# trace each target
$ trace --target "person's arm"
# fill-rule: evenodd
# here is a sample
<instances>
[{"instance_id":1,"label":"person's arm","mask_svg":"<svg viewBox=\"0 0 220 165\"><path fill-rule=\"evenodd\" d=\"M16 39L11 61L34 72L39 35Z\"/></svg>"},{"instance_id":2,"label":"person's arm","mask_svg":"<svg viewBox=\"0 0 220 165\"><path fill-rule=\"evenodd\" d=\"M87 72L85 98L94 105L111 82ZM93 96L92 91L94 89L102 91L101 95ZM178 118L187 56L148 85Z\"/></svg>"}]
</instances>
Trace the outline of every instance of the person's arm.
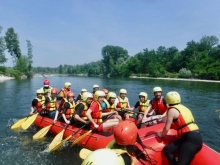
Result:
<instances>
[{"instance_id":1,"label":"person's arm","mask_svg":"<svg viewBox=\"0 0 220 165\"><path fill-rule=\"evenodd\" d=\"M92 115L91 117L92 110L90 109L88 109L86 113L86 115L89 121L93 124L95 128L98 128L100 126L96 124L92 118Z\"/></svg>"},{"instance_id":2,"label":"person's arm","mask_svg":"<svg viewBox=\"0 0 220 165\"><path fill-rule=\"evenodd\" d=\"M60 111L56 110L55 118L54 119L54 123L56 123L58 116L59 112Z\"/></svg>"},{"instance_id":3,"label":"person's arm","mask_svg":"<svg viewBox=\"0 0 220 165\"><path fill-rule=\"evenodd\" d=\"M64 109L62 113L62 116L64 120L66 123L66 124L70 124L70 121L66 119L65 112L66 114L67 109L71 108L69 107L71 106L67 103L64 104Z\"/></svg>"},{"instance_id":4,"label":"person's arm","mask_svg":"<svg viewBox=\"0 0 220 165\"><path fill-rule=\"evenodd\" d=\"M86 124L90 122L88 122L86 121L81 118L80 117L78 114L75 114L74 119L75 120L79 121Z\"/></svg>"},{"instance_id":5,"label":"person's arm","mask_svg":"<svg viewBox=\"0 0 220 165\"><path fill-rule=\"evenodd\" d=\"M32 104L32 106L30 108L31 112L30 110L30 115L33 115L35 110L34 107L36 107L36 106L38 102L38 100L37 99L33 99Z\"/></svg>"},{"instance_id":6,"label":"person's arm","mask_svg":"<svg viewBox=\"0 0 220 165\"><path fill-rule=\"evenodd\" d=\"M102 113L102 116L107 116L111 114L116 113L116 111L112 111L114 112L106 112Z\"/></svg>"},{"instance_id":7,"label":"person's arm","mask_svg":"<svg viewBox=\"0 0 220 165\"><path fill-rule=\"evenodd\" d=\"M134 107L127 108L125 109L130 110L134 111L140 104L140 103L141 102L137 101Z\"/></svg>"},{"instance_id":8,"label":"person's arm","mask_svg":"<svg viewBox=\"0 0 220 165\"><path fill-rule=\"evenodd\" d=\"M144 113L143 120L146 120L146 117L148 113L152 108L152 104L149 104L149 105Z\"/></svg>"}]
</instances>

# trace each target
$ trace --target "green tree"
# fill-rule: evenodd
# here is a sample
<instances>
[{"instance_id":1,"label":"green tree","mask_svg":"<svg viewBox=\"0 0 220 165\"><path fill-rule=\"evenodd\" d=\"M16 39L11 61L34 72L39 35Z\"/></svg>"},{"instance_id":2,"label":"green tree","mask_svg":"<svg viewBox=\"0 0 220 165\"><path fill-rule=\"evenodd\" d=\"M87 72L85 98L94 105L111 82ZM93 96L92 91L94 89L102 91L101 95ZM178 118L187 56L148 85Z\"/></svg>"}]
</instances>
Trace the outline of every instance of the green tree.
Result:
<instances>
[{"instance_id":1,"label":"green tree","mask_svg":"<svg viewBox=\"0 0 220 165\"><path fill-rule=\"evenodd\" d=\"M27 75L28 75L29 70L28 69L28 60L27 56L20 56L19 60L18 58L16 64L14 68L17 70L18 70L23 73Z\"/></svg>"},{"instance_id":2,"label":"green tree","mask_svg":"<svg viewBox=\"0 0 220 165\"><path fill-rule=\"evenodd\" d=\"M21 52L19 44L19 39L18 39L19 37L17 33L16 34L13 28L8 28L8 29L4 38L5 38L6 46L8 50L8 51L10 54L14 59L17 59L21 57Z\"/></svg>"},{"instance_id":3,"label":"green tree","mask_svg":"<svg viewBox=\"0 0 220 165\"><path fill-rule=\"evenodd\" d=\"M33 48L32 50L33 47L30 41L28 39L27 41L26 39L28 52L27 57L27 61L28 65L27 63L28 67L28 71L30 72L32 68L32 67L33 59L32 61L33 56L32 51L33 53Z\"/></svg>"},{"instance_id":4,"label":"green tree","mask_svg":"<svg viewBox=\"0 0 220 165\"><path fill-rule=\"evenodd\" d=\"M4 37L0 37L0 64L2 64L6 62L7 60L5 56L5 53L4 53L6 49L5 42L4 41ZM0 34L2 29L2 28L0 25Z\"/></svg>"}]
</instances>

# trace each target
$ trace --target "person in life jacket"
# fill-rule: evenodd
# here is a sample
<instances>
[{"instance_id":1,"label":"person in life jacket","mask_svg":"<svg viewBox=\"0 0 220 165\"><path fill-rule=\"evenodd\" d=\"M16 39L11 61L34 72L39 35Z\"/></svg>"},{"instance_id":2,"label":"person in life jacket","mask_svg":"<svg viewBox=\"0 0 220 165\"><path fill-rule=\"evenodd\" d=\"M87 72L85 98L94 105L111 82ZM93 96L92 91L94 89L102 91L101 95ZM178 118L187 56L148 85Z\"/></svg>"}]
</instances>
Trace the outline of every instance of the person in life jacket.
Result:
<instances>
[{"instance_id":1,"label":"person in life jacket","mask_svg":"<svg viewBox=\"0 0 220 165\"><path fill-rule=\"evenodd\" d=\"M103 122L102 119L103 116L112 115L110 114L115 114L115 112L110 112L106 113L102 112L101 103L104 101L105 95L106 94L102 91L96 91L94 97L95 97L95 101L93 102L92 103L88 110L87 109L86 115L88 119L90 122L90 128L93 129L93 128L97 130L95 131L106 131L106 130L115 126L119 123L119 120L117 119L107 119L107 120Z\"/></svg>"},{"instance_id":2,"label":"person in life jacket","mask_svg":"<svg viewBox=\"0 0 220 165\"><path fill-rule=\"evenodd\" d=\"M46 98L45 103L46 107L45 114L46 115L51 118L54 119L56 112L57 109L59 104L58 104L57 100L57 96L56 98L58 91L56 88L52 88L51 91L51 96L47 97Z\"/></svg>"},{"instance_id":3,"label":"person in life jacket","mask_svg":"<svg viewBox=\"0 0 220 165\"><path fill-rule=\"evenodd\" d=\"M156 124L160 122L165 122L166 120L166 118L161 119L160 117L165 115L169 106L168 105L166 102L166 101L162 95L162 88L160 87L155 87L153 88L154 98L150 101L149 105L146 110L143 117L142 122L143 123L147 121L147 119L148 121L147 116L157 115L153 118L155 119L156 118L160 119L158 121L154 120L154 122L150 124Z\"/></svg>"},{"instance_id":4,"label":"person in life jacket","mask_svg":"<svg viewBox=\"0 0 220 165\"><path fill-rule=\"evenodd\" d=\"M83 88L82 90L81 88L81 91L77 97L75 101L77 103L78 103L82 100L82 96L84 92L87 92L87 90Z\"/></svg>"},{"instance_id":5,"label":"person in life jacket","mask_svg":"<svg viewBox=\"0 0 220 165\"><path fill-rule=\"evenodd\" d=\"M149 105L150 100L146 100L148 99L148 96L146 92L140 92L139 95L139 101L137 101L134 107L130 108L128 108L128 110L132 110L133 112L137 107L139 112L138 114L137 112L137 119L136 124L138 127L139 128L141 127L141 123L143 118L144 113Z\"/></svg>"},{"instance_id":6,"label":"person in life jacket","mask_svg":"<svg viewBox=\"0 0 220 165\"><path fill-rule=\"evenodd\" d=\"M106 88L103 88L102 90L105 94L105 98L101 105L102 109L103 110L107 108L107 99L106 101L107 95L109 92Z\"/></svg>"},{"instance_id":7,"label":"person in life jacket","mask_svg":"<svg viewBox=\"0 0 220 165\"><path fill-rule=\"evenodd\" d=\"M36 91L37 96L36 98L32 100L32 104L30 110L31 108L30 115L33 115L35 111L38 112L39 112L43 109L45 109L45 97L43 95L44 92L42 88L37 90Z\"/></svg>"},{"instance_id":8,"label":"person in life jacket","mask_svg":"<svg viewBox=\"0 0 220 165\"><path fill-rule=\"evenodd\" d=\"M75 108L76 114L77 115L84 121L82 122L82 120L79 124L79 122L75 122L75 125L81 127L82 125L82 123L88 124L89 124L89 121L86 115L86 113L90 106L92 102L92 97L93 97L91 93L87 92L84 92L82 95L81 102L77 104Z\"/></svg>"},{"instance_id":9,"label":"person in life jacket","mask_svg":"<svg viewBox=\"0 0 220 165\"><path fill-rule=\"evenodd\" d=\"M50 81L47 79L45 79L43 83L44 84L44 88L43 86L42 88L44 92L45 93L43 93L45 97L47 97L51 96L51 91L52 87L50 85Z\"/></svg>"},{"instance_id":10,"label":"person in life jacket","mask_svg":"<svg viewBox=\"0 0 220 165\"><path fill-rule=\"evenodd\" d=\"M108 93L106 99L102 102L105 102L106 106L104 110L103 108L103 112L114 112L117 113L110 118L115 118L119 120L119 122L123 120L122 119L120 115L119 116L117 110L116 112L116 107L115 103L116 95L114 92L110 92ZM107 115L106 117L108 117Z\"/></svg>"},{"instance_id":11,"label":"person in life jacket","mask_svg":"<svg viewBox=\"0 0 220 165\"><path fill-rule=\"evenodd\" d=\"M67 82L64 84L64 88L62 88L59 95L61 101L63 98L67 98L67 93L71 91L71 83L70 82Z\"/></svg>"},{"instance_id":12,"label":"person in life jacket","mask_svg":"<svg viewBox=\"0 0 220 165\"><path fill-rule=\"evenodd\" d=\"M203 144L202 138L199 132L199 129L190 110L188 108L181 104L181 98L178 92L172 91L173 92L168 92L166 95L166 100L169 105L166 123L162 131L163 132L158 132L158 136L162 138L166 136L171 127L172 128L176 130L177 130L177 134L180 138L172 143L168 144L164 147L163 151L170 165L187 165L191 162L195 155L199 152L202 147L202 142ZM176 159L174 155L177 151L178 153L178 161L176 161Z\"/></svg>"},{"instance_id":13,"label":"person in life jacket","mask_svg":"<svg viewBox=\"0 0 220 165\"><path fill-rule=\"evenodd\" d=\"M85 158L81 165L116 165L134 165L134 163L132 161L132 157L125 151L118 149L111 149L101 148L103 149L99 149L92 152Z\"/></svg>"},{"instance_id":14,"label":"person in life jacket","mask_svg":"<svg viewBox=\"0 0 220 165\"><path fill-rule=\"evenodd\" d=\"M126 97L127 93L126 89L121 89L120 88L119 95L115 100L116 109L118 112L118 113L123 119L128 120L129 120L129 113L125 110L128 108L130 108L129 99Z\"/></svg>"},{"instance_id":15,"label":"person in life jacket","mask_svg":"<svg viewBox=\"0 0 220 165\"><path fill-rule=\"evenodd\" d=\"M93 89L92 93L93 97L93 101L95 101L95 100L94 96L95 92L99 90L99 86L97 85L93 85Z\"/></svg>"},{"instance_id":16,"label":"person in life jacket","mask_svg":"<svg viewBox=\"0 0 220 165\"><path fill-rule=\"evenodd\" d=\"M127 163L130 159L130 164L141 164L145 165L149 164L152 165L156 165L156 161L155 161L153 156L147 154L146 148L150 149L151 148L146 146L142 143L141 139L138 134L138 130L136 126L132 121L126 120L121 122L114 128L114 140L107 145L107 148L114 149L120 149L121 151L121 153L127 153L126 157ZM132 155L133 157L130 156Z\"/></svg>"}]
</instances>

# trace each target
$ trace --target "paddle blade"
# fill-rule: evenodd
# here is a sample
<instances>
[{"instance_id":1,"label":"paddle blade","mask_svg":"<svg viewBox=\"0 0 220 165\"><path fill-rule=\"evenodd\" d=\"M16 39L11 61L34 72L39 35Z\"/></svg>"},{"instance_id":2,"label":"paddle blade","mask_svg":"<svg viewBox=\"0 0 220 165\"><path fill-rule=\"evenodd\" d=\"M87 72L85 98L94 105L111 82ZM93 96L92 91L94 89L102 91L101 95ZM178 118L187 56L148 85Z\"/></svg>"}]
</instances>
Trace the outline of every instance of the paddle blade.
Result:
<instances>
[{"instance_id":1,"label":"paddle blade","mask_svg":"<svg viewBox=\"0 0 220 165\"><path fill-rule=\"evenodd\" d=\"M56 135L52 142L50 143L49 148L50 153L51 151L55 151L56 150L55 147L60 143L61 143L65 129L63 129L60 133Z\"/></svg>"},{"instance_id":2,"label":"paddle blade","mask_svg":"<svg viewBox=\"0 0 220 165\"><path fill-rule=\"evenodd\" d=\"M37 140L35 139L39 139L45 136L50 129L52 125L53 124L50 125L43 128L34 135L33 138L33 139Z\"/></svg>"},{"instance_id":3,"label":"paddle blade","mask_svg":"<svg viewBox=\"0 0 220 165\"><path fill-rule=\"evenodd\" d=\"M28 117L24 117L26 118L23 118L14 123L11 127L11 129L16 129L20 127L23 122L25 122Z\"/></svg>"},{"instance_id":4,"label":"paddle blade","mask_svg":"<svg viewBox=\"0 0 220 165\"><path fill-rule=\"evenodd\" d=\"M81 148L79 155L81 159L85 159L91 152L92 154L92 151L88 149L84 148L82 150Z\"/></svg>"},{"instance_id":5,"label":"paddle blade","mask_svg":"<svg viewBox=\"0 0 220 165\"><path fill-rule=\"evenodd\" d=\"M220 110L216 110L215 113L220 112Z\"/></svg>"},{"instance_id":6,"label":"paddle blade","mask_svg":"<svg viewBox=\"0 0 220 165\"><path fill-rule=\"evenodd\" d=\"M72 146L73 146L83 139L85 137L93 131L91 130L87 132L75 140L72 144Z\"/></svg>"},{"instance_id":7,"label":"paddle blade","mask_svg":"<svg viewBox=\"0 0 220 165\"><path fill-rule=\"evenodd\" d=\"M72 137L72 135L70 135L65 139L63 140L58 144L49 151L52 152L59 149L62 145Z\"/></svg>"},{"instance_id":8,"label":"paddle blade","mask_svg":"<svg viewBox=\"0 0 220 165\"><path fill-rule=\"evenodd\" d=\"M29 117L26 121L22 123L21 127L23 130L27 130L25 129L29 128L30 125L34 122L38 115L38 113L35 114Z\"/></svg>"}]
</instances>

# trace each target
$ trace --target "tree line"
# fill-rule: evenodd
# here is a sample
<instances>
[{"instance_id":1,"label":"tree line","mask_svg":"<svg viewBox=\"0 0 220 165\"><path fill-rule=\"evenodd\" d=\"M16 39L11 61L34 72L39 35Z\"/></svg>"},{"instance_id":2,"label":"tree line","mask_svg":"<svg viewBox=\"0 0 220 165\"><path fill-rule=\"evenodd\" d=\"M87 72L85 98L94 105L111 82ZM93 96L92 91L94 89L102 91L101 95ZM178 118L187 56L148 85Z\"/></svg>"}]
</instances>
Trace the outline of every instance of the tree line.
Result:
<instances>
[{"instance_id":1,"label":"tree line","mask_svg":"<svg viewBox=\"0 0 220 165\"><path fill-rule=\"evenodd\" d=\"M133 75L139 76L160 77L168 77L193 78L215 80L220 80L220 50L219 39L215 36L203 36L198 43L194 40L187 42L185 49L180 51L174 46L167 48L163 46L159 46L155 51L154 49L150 50L146 48L141 52L138 53L133 56L129 56L127 50L121 47L108 45L102 48L101 52L102 56L102 59L96 62L92 62L87 64L79 65L60 65L54 68L37 67L33 68L33 72L37 73L68 74L85 74L89 76L96 76L121 77L127 77Z\"/></svg>"},{"instance_id":2,"label":"tree line","mask_svg":"<svg viewBox=\"0 0 220 165\"><path fill-rule=\"evenodd\" d=\"M33 47L30 40L26 40L27 44L27 55L22 54L20 47L19 36L15 31L14 28L10 27L12 28L8 28L5 34L5 36L0 36L0 74L4 74L10 76L19 77L23 75L30 77L32 76L32 71L31 73L33 60L32 61L33 55ZM11 56L12 56L13 64L13 68L11 69L4 66L2 65L9 60L5 57L5 53L6 49ZM0 25L0 35L3 28Z\"/></svg>"}]
</instances>

